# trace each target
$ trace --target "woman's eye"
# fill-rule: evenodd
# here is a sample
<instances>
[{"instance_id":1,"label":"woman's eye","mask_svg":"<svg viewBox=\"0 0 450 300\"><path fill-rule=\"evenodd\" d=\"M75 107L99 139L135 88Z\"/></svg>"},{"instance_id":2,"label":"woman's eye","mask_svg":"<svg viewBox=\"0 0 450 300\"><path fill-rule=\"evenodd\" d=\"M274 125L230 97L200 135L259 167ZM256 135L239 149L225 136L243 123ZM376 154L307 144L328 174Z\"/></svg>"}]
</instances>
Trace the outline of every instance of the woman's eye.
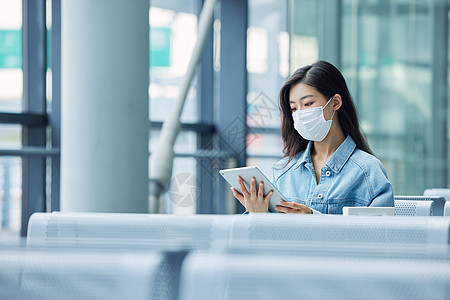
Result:
<instances>
[{"instance_id":1,"label":"woman's eye","mask_svg":"<svg viewBox=\"0 0 450 300\"><path fill-rule=\"evenodd\" d=\"M308 106L307 107L313 104L313 102L307 102L309 103L305 103L304 106Z\"/></svg>"},{"instance_id":2,"label":"woman's eye","mask_svg":"<svg viewBox=\"0 0 450 300\"><path fill-rule=\"evenodd\" d=\"M296 108L292 107L291 110L292 113L296 111Z\"/></svg>"}]
</instances>

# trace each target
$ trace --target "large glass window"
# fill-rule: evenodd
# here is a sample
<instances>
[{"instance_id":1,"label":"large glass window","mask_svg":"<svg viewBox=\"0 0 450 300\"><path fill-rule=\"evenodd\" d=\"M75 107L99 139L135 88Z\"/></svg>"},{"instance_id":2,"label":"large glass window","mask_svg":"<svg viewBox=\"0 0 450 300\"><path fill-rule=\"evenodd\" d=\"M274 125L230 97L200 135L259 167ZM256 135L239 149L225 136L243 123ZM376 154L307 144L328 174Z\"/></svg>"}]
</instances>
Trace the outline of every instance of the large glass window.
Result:
<instances>
[{"instance_id":1,"label":"large glass window","mask_svg":"<svg viewBox=\"0 0 450 300\"><path fill-rule=\"evenodd\" d=\"M435 187L445 187L449 185L449 137L448 58L449 54L448 37L449 32L448 23L448 1L365 0L361 1L343 0L339 9L331 11L328 5L323 4L327 1L293 0L290 19L291 49L291 67L299 67L320 59L327 59L331 49L339 58L337 62L347 81L358 111L362 127L376 156L383 162L393 186L395 194L421 195L425 189ZM338 37L330 36L333 30L327 30L331 19L323 17L337 15L339 19ZM329 38L335 38L338 42L338 47L329 47Z\"/></svg>"},{"instance_id":2,"label":"large glass window","mask_svg":"<svg viewBox=\"0 0 450 300\"><path fill-rule=\"evenodd\" d=\"M22 71L22 0L2 0L0 3L0 111L9 112L22 112L22 107L23 74Z\"/></svg>"},{"instance_id":3,"label":"large glass window","mask_svg":"<svg viewBox=\"0 0 450 300\"><path fill-rule=\"evenodd\" d=\"M22 0L2 0L0 3L0 112L17 113L23 111L22 103L23 85L22 58ZM18 157L4 156L0 156L0 210L1 230L8 230L19 233L21 226L22 167L22 159ZM0 124L0 149L19 149L22 144L22 126L18 125Z\"/></svg>"},{"instance_id":4,"label":"large glass window","mask_svg":"<svg viewBox=\"0 0 450 300\"><path fill-rule=\"evenodd\" d=\"M290 28L289 28L291 40L290 47L290 60L291 72L305 65L310 64L318 60L319 56L319 30L320 26L319 19L319 1L315 0L294 0L290 2L291 6L289 18Z\"/></svg>"},{"instance_id":5,"label":"large glass window","mask_svg":"<svg viewBox=\"0 0 450 300\"><path fill-rule=\"evenodd\" d=\"M179 93L180 86L186 72L190 60L197 36L197 19L198 1L192 0L187 1L174 1L167 3L164 1L152 1L150 11L150 84L149 88L150 102L150 119L153 121L163 121L168 115ZM182 122L195 122L198 120L197 109L197 101L195 83L193 83L188 94L181 119Z\"/></svg>"},{"instance_id":6,"label":"large glass window","mask_svg":"<svg viewBox=\"0 0 450 300\"><path fill-rule=\"evenodd\" d=\"M446 20L437 18L434 12L441 1L414 2L408 1L360 1L356 3L348 0L343 2L342 31L343 40L342 47L342 69L351 87L361 120L362 126L376 155L381 159L386 168L396 194L422 194L425 188L445 187L447 183L448 153L445 149L447 138L442 127L446 122L446 115L438 112L446 109L448 100L435 93L444 87L441 78L434 76L436 67L447 62L433 55L438 48L448 52L445 39L435 34L435 23L445 24Z\"/></svg>"},{"instance_id":7,"label":"large glass window","mask_svg":"<svg viewBox=\"0 0 450 300\"><path fill-rule=\"evenodd\" d=\"M162 122L167 118L179 94L182 81L186 72L196 40L199 5L199 1L194 0L184 1L151 1L149 20L150 20L150 83L149 87L150 117L150 122ZM199 198L195 158L191 158L197 150L197 136L195 132L181 132L176 140L175 152L179 157L175 158L174 163L171 183L168 191L164 196L164 212L176 214L193 214L196 210L196 202ZM180 122L187 123L195 123L199 121L198 101L196 85L194 78L186 100ZM154 150L159 138L159 129L151 129L150 140L150 151Z\"/></svg>"},{"instance_id":8,"label":"large glass window","mask_svg":"<svg viewBox=\"0 0 450 300\"><path fill-rule=\"evenodd\" d=\"M280 131L281 122L278 101L278 92L289 74L289 36L287 28L287 1L262 1L250 0L248 6L247 55L248 86L247 101L247 124L249 128L249 133L247 139L247 165L257 165L267 176L271 176L271 166L282 157L282 149Z\"/></svg>"}]
</instances>

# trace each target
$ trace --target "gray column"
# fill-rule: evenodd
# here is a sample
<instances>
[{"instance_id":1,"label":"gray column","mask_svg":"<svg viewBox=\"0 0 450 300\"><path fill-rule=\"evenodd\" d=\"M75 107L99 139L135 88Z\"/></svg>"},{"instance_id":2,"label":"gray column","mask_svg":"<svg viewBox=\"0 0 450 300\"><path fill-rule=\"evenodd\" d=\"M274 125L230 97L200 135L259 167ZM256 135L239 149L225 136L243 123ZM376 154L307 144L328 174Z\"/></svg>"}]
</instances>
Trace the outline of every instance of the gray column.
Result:
<instances>
[{"instance_id":1,"label":"gray column","mask_svg":"<svg viewBox=\"0 0 450 300\"><path fill-rule=\"evenodd\" d=\"M51 58L52 80L52 91L51 112L48 116L48 120L52 130L52 148L60 149L61 143L61 63L61 0L52 0L52 33ZM53 156L51 159L51 211L60 211L60 156Z\"/></svg>"},{"instance_id":2,"label":"gray column","mask_svg":"<svg viewBox=\"0 0 450 300\"><path fill-rule=\"evenodd\" d=\"M149 37L149 0L63 0L61 4L61 205L61 211L132 212L148 212L148 129Z\"/></svg>"},{"instance_id":3,"label":"gray column","mask_svg":"<svg viewBox=\"0 0 450 300\"><path fill-rule=\"evenodd\" d=\"M22 0L23 18L23 89L24 93L23 98L23 104L24 112L42 115L46 114L46 85L45 81L46 67L46 46L45 25L46 13L44 0L32 1L34 0ZM22 220L21 235L25 236L27 232L28 220L31 215L35 212L44 212L46 208L45 174L46 162L44 157L27 157L23 157L22 174ZM23 126L22 138L24 147L45 147L46 143L46 128L45 124Z\"/></svg>"},{"instance_id":4,"label":"gray column","mask_svg":"<svg viewBox=\"0 0 450 300\"><path fill-rule=\"evenodd\" d=\"M219 115L217 127L220 149L231 153L237 158L237 167L245 166L247 157L246 148L247 131L246 116L247 77L246 62L247 23L248 17L248 1L234 0L227 0L220 3L221 22L220 53L220 102L218 103ZM223 181L219 181L217 192L218 196L214 205L214 212L219 213L226 213L226 196L229 192L229 188ZM243 207L239 205L236 212L243 212Z\"/></svg>"}]
</instances>

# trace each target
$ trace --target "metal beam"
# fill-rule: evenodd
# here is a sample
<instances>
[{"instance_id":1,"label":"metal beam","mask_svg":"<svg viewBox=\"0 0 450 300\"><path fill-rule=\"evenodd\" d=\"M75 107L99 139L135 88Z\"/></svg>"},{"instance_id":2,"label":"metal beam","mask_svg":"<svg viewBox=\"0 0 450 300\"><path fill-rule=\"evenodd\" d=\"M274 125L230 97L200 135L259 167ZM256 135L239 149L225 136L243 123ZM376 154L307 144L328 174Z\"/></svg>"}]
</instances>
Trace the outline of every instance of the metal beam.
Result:
<instances>
[{"instance_id":1,"label":"metal beam","mask_svg":"<svg viewBox=\"0 0 450 300\"><path fill-rule=\"evenodd\" d=\"M213 134L215 131L215 127L212 123L208 122L201 122L197 123L182 123L180 129L182 131L194 131L198 133L207 134ZM163 124L163 122L152 122L154 121L150 122L150 128L153 129L161 129Z\"/></svg>"},{"instance_id":2,"label":"metal beam","mask_svg":"<svg viewBox=\"0 0 450 300\"><path fill-rule=\"evenodd\" d=\"M49 115L49 122L52 129L52 148L60 148L61 144L61 0L52 0L52 58L51 56L52 64L52 93L51 112ZM60 211L60 156L55 156L51 158L51 204L50 211Z\"/></svg>"},{"instance_id":3,"label":"metal beam","mask_svg":"<svg viewBox=\"0 0 450 300\"><path fill-rule=\"evenodd\" d=\"M50 157L54 158L59 157L60 153L60 152L59 148L55 148L49 149L38 147L24 147L26 148L18 149L0 149L0 156L10 156L31 157Z\"/></svg>"},{"instance_id":4,"label":"metal beam","mask_svg":"<svg viewBox=\"0 0 450 300\"><path fill-rule=\"evenodd\" d=\"M38 127L41 126L46 126L48 122L48 118L45 114L31 113L0 113L0 123L3 124L20 124L26 126Z\"/></svg>"},{"instance_id":5,"label":"metal beam","mask_svg":"<svg viewBox=\"0 0 450 300\"><path fill-rule=\"evenodd\" d=\"M42 114L46 113L46 0L22 0L23 18L23 77L24 113ZM35 212L44 212L46 209L45 205L46 201L45 180L46 162L45 158L39 157L23 157L22 204L22 225L21 232L22 236L26 236L29 217ZM46 143L46 130L45 126L40 125L32 126L23 126L23 147L32 146L45 147Z\"/></svg>"},{"instance_id":6,"label":"metal beam","mask_svg":"<svg viewBox=\"0 0 450 300\"><path fill-rule=\"evenodd\" d=\"M432 124L432 131L433 142L429 146L431 151L430 156L432 163L428 168L430 173L427 177L426 188L432 188L447 187L448 179L447 167L448 165L448 149L447 145L448 135L447 129L448 119L448 87L447 83L448 77L448 49L449 19L448 21L449 6L448 1L433 1L433 12L430 16L433 23L433 31L432 38L433 42L432 55L432 102L432 116L431 120Z\"/></svg>"},{"instance_id":7,"label":"metal beam","mask_svg":"<svg viewBox=\"0 0 450 300\"><path fill-rule=\"evenodd\" d=\"M213 124L213 82L214 78L213 61L213 55L214 17L204 45L197 76L197 89L199 97L197 109L200 113L200 122L209 124ZM197 161L197 177L201 185L200 199L196 204L196 213L213 213L212 205L213 201L213 184L216 180L214 172L214 158L200 157ZM197 147L199 150L206 149L211 150L213 147L213 131L197 131ZM204 0L199 0L199 6L201 9Z\"/></svg>"}]
</instances>

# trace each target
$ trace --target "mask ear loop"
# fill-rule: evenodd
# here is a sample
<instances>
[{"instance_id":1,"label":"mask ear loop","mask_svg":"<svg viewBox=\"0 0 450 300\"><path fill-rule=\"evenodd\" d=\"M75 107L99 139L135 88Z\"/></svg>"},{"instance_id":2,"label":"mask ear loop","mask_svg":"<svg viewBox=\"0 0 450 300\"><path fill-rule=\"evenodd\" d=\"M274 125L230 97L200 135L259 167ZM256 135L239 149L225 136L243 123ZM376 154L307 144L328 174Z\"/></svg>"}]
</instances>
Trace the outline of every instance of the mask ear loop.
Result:
<instances>
[{"instance_id":1,"label":"mask ear loop","mask_svg":"<svg viewBox=\"0 0 450 300\"><path fill-rule=\"evenodd\" d=\"M330 98L326 104L322 107L322 112L323 110L330 102L333 98L335 96L330 97ZM330 119L331 120L332 120L334 115L336 111L333 110L333 113Z\"/></svg>"},{"instance_id":2,"label":"mask ear loop","mask_svg":"<svg viewBox=\"0 0 450 300\"><path fill-rule=\"evenodd\" d=\"M333 117L336 111L333 111L333 113L330 119L331 120L333 120Z\"/></svg>"}]
</instances>

